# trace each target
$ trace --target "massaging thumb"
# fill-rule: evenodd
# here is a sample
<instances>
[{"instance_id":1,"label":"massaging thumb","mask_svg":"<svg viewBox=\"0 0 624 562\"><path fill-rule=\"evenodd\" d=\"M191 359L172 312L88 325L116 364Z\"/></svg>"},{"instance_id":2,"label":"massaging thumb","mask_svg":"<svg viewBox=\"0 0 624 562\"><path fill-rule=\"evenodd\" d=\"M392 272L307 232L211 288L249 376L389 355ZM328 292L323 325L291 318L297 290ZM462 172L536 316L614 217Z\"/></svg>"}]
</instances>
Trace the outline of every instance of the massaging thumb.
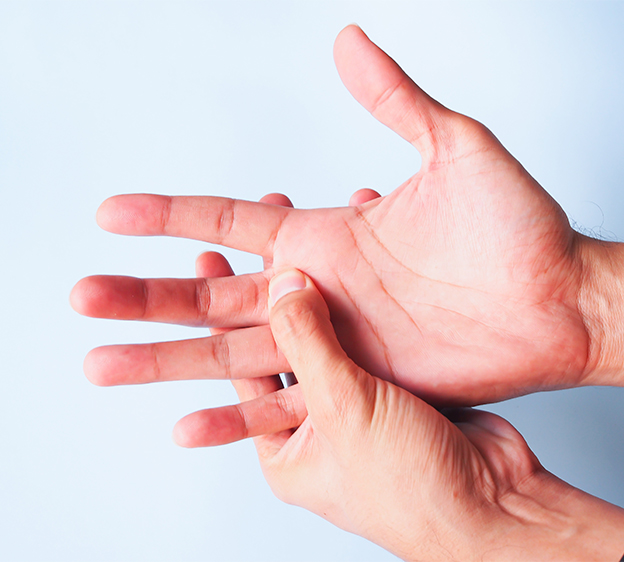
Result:
<instances>
[{"instance_id":1,"label":"massaging thumb","mask_svg":"<svg viewBox=\"0 0 624 562\"><path fill-rule=\"evenodd\" d=\"M291 269L282 272L271 279L269 287L269 311L270 325L275 341L289 363L302 388L308 411L311 416L330 421L350 402L349 395L357 402L358 380L368 376L348 358L339 343L331 323L328 309L322 296L310 278L298 270Z\"/></svg>"}]
</instances>

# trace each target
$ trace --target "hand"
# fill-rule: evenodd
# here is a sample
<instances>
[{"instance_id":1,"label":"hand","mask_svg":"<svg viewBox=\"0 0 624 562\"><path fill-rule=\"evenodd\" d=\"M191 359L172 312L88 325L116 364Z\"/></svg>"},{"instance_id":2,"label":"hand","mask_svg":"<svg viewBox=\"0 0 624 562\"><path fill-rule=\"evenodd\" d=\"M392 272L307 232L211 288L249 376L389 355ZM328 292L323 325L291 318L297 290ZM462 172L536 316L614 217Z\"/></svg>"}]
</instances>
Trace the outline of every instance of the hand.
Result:
<instances>
[{"instance_id":1,"label":"hand","mask_svg":"<svg viewBox=\"0 0 624 562\"><path fill-rule=\"evenodd\" d=\"M434 403L472 405L538 390L613 382L604 377L607 351L591 296L598 292L586 288L597 278L590 257L594 242L573 231L561 209L483 125L441 106L417 87L387 55L373 45L359 28L350 25L337 37L334 56L342 79L355 98L377 118L413 144L422 153L422 170L391 194L350 208L304 210L212 197L168 197L152 195L123 195L106 200L97 214L101 227L120 234L181 236L209 241L255 253L272 260L273 270L222 280L142 280L119 277L94 277L81 281L71 298L76 310L91 316L242 328L214 338L145 346L121 346L96 349L87 359L86 371L99 385L191 378L264 376L291 369L275 345L267 324L266 289L273 272L288 267L300 268L312 277L328 303L338 338L350 357L374 375L393 382Z\"/></svg>"},{"instance_id":2,"label":"hand","mask_svg":"<svg viewBox=\"0 0 624 562\"><path fill-rule=\"evenodd\" d=\"M280 375L270 375L266 376L250 378L232 379L232 383L241 402L250 401L263 396L267 396L265 400L278 400L285 394L280 391L284 388ZM196 274L198 278L205 279L234 276L234 271L224 256L216 252L205 252L196 259ZM287 196L279 193L272 193L260 198L261 203L292 208L293 204ZM374 192L369 194L370 190L361 190L365 193L356 192L351 200L361 201L365 198L369 199L380 196ZM299 416L305 407L298 393L294 401L290 403L293 408L300 410ZM214 328L210 330L213 335L219 335L227 333L230 329ZM270 270L272 265L270 258L264 258L263 263L265 270ZM292 373L286 373L286 377L293 378ZM285 395L290 396L289 392Z\"/></svg>"},{"instance_id":3,"label":"hand","mask_svg":"<svg viewBox=\"0 0 624 562\"><path fill-rule=\"evenodd\" d=\"M311 279L292 269L273 278L269 290L274 303L270 312L270 324L276 339L300 383L276 393L237 405L197 412L179 421L173 433L177 443L189 447L215 445L254 436L264 474L277 496L285 501L307 508L342 528L368 538L407 560L618 560L623 550L624 511L572 488L544 470L517 431L499 417L486 412L467 409L450 411L451 421L411 393L365 372L351 361L342 350L330 323L328 310Z\"/></svg>"},{"instance_id":4,"label":"hand","mask_svg":"<svg viewBox=\"0 0 624 562\"><path fill-rule=\"evenodd\" d=\"M282 381L278 375L269 375L264 377L233 379L232 382L241 402L251 401L264 396L263 400L257 400L255 404L280 404L283 419L299 420L306 416L305 405L302 399L299 386L285 391ZM205 252L199 256L196 262L196 276L204 279L233 276L234 272L224 256L215 252ZM349 205L356 206L380 197L379 193L373 190L365 188L357 191L350 198ZM261 198L259 202L274 205L279 205L284 207L293 208L293 204L287 196L279 193L271 193ZM210 333L217 335L228 333L228 329L213 328ZM272 266L271 258L264 258L263 265L266 270L270 270ZM296 382L293 374L289 372L284 375L291 385Z\"/></svg>"}]
</instances>

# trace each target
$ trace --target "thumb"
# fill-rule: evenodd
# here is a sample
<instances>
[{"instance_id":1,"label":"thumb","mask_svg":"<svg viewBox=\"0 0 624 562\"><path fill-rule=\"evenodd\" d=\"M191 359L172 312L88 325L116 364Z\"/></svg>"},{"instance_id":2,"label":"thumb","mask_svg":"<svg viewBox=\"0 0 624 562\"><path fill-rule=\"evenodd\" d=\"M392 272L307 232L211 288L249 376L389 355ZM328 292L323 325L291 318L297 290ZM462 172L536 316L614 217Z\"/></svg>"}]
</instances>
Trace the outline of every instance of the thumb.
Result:
<instances>
[{"instance_id":1,"label":"thumb","mask_svg":"<svg viewBox=\"0 0 624 562\"><path fill-rule=\"evenodd\" d=\"M336 422L351 416L352 407L364 405L365 401L361 395L372 381L372 377L349 359L337 340L324 299L310 278L296 269L290 269L271 278L269 289L270 324L276 343L288 361L300 384L310 417L318 425L335 427Z\"/></svg>"},{"instance_id":2,"label":"thumb","mask_svg":"<svg viewBox=\"0 0 624 562\"><path fill-rule=\"evenodd\" d=\"M344 84L357 101L377 119L415 146L421 154L423 162L436 159L439 146L437 140L446 117L452 113L420 89L388 55L373 43L357 25L350 25L341 31L334 44L334 57L337 69Z\"/></svg>"}]
</instances>

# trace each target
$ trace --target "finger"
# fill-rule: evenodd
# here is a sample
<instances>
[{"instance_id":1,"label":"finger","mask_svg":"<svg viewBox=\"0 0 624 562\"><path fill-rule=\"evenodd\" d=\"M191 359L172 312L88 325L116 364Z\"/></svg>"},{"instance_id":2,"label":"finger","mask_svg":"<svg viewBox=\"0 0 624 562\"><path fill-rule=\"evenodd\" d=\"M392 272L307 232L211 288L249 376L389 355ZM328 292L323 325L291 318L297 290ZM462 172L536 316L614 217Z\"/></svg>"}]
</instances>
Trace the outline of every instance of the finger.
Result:
<instances>
[{"instance_id":1,"label":"finger","mask_svg":"<svg viewBox=\"0 0 624 562\"><path fill-rule=\"evenodd\" d=\"M264 256L272 255L273 243L283 222L292 210L279 206L218 197L173 197L149 194L129 194L111 197L102 203L97 213L98 224L105 230L119 234L144 236L163 235L195 239L217 244Z\"/></svg>"},{"instance_id":2,"label":"finger","mask_svg":"<svg viewBox=\"0 0 624 562\"><path fill-rule=\"evenodd\" d=\"M279 193L271 193L264 196L260 199L261 203L276 205L293 208L294 206L292 202L286 195ZM250 397L259 391L262 381L258 379L239 381L236 385L240 386L240 391L238 388L239 396L243 393ZM297 383L295 375L289 371L284 374L284 382L279 381L279 386L292 386ZM264 257L263 264L265 271L273 267L273 257ZM256 386L255 392L250 392L252 386ZM268 385L264 388L269 389Z\"/></svg>"},{"instance_id":3,"label":"finger","mask_svg":"<svg viewBox=\"0 0 624 562\"><path fill-rule=\"evenodd\" d=\"M271 193L262 197L259 201L261 203L280 206L288 208L294 208L293 204L289 197L284 194L278 193Z\"/></svg>"},{"instance_id":4,"label":"finger","mask_svg":"<svg viewBox=\"0 0 624 562\"><path fill-rule=\"evenodd\" d=\"M197 326L218 326L241 327L266 323L268 319L266 302L268 286L266 273L258 273L229 278L207 279L143 279L119 276L92 276L80 280L71 292L70 301L75 311L90 317L161 322Z\"/></svg>"},{"instance_id":5,"label":"finger","mask_svg":"<svg viewBox=\"0 0 624 562\"><path fill-rule=\"evenodd\" d=\"M347 416L346 410L354 403L363 404L370 395L366 391L373 379L349 359L341 347L331 324L327 307L322 297L309 277L297 270L290 269L272 278L269 289L271 305L269 316L271 329L278 346L286 357L301 386L309 413L314 420L331 422Z\"/></svg>"},{"instance_id":6,"label":"finger","mask_svg":"<svg viewBox=\"0 0 624 562\"><path fill-rule=\"evenodd\" d=\"M92 350L85 359L84 368L87 379L100 386L139 384L166 381L204 379L235 379L263 377L290 370L289 365L277 347L268 325L236 330L206 338L145 344L104 346Z\"/></svg>"},{"instance_id":7,"label":"finger","mask_svg":"<svg viewBox=\"0 0 624 562\"><path fill-rule=\"evenodd\" d=\"M418 149L424 159L432 156L437 144L437 131L449 111L419 88L390 57L372 42L357 25L349 25L339 34L334 44L334 56L337 69L344 84L357 101L376 118L412 144Z\"/></svg>"},{"instance_id":8,"label":"finger","mask_svg":"<svg viewBox=\"0 0 624 562\"><path fill-rule=\"evenodd\" d=\"M308 414L299 387L290 387L240 404L196 412L181 419L176 425L173 432L174 441L179 445L185 447L205 447L230 443L251 437L262 436L279 433L299 426Z\"/></svg>"},{"instance_id":9,"label":"finger","mask_svg":"<svg viewBox=\"0 0 624 562\"><path fill-rule=\"evenodd\" d=\"M292 202L286 195L279 193L271 193L264 196L259 201L266 204L277 205L289 208L293 208L294 206ZM272 256L264 256L263 259L263 266L265 270L270 269L273 265L273 260Z\"/></svg>"},{"instance_id":10,"label":"finger","mask_svg":"<svg viewBox=\"0 0 624 562\"><path fill-rule=\"evenodd\" d=\"M243 380L232 380L233 385L241 401L247 401L274 392L284 387L278 374L279 371L273 371L270 376ZM227 260L224 256L216 252L207 252L200 255L196 261L196 272L199 277L222 277L233 276L234 272ZM213 335L228 332L228 329L218 328L214 328L210 330Z\"/></svg>"},{"instance_id":11,"label":"finger","mask_svg":"<svg viewBox=\"0 0 624 562\"><path fill-rule=\"evenodd\" d=\"M376 191L368 188L364 188L354 192L349 201L349 206L358 206L381 197L381 195Z\"/></svg>"},{"instance_id":12,"label":"finger","mask_svg":"<svg viewBox=\"0 0 624 562\"><path fill-rule=\"evenodd\" d=\"M196 276L200 278L210 278L234 276L234 272L227 259L221 253L210 251L200 254L198 257L195 264Z\"/></svg>"}]
</instances>

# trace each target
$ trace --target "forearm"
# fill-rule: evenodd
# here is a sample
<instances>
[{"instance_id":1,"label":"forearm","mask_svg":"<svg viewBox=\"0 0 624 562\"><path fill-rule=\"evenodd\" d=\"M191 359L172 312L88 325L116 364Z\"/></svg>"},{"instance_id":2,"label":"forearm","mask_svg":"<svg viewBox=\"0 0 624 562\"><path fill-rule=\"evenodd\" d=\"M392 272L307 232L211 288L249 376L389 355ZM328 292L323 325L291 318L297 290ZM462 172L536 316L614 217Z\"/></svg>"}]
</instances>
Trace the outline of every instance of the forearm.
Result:
<instances>
[{"instance_id":1,"label":"forearm","mask_svg":"<svg viewBox=\"0 0 624 562\"><path fill-rule=\"evenodd\" d=\"M578 302L579 310L583 318L590 342L584 383L588 385L601 385L624 386L624 243L607 242L579 235L578 251L582 269L582 279Z\"/></svg>"},{"instance_id":2,"label":"forearm","mask_svg":"<svg viewBox=\"0 0 624 562\"><path fill-rule=\"evenodd\" d=\"M530 478L524 480L518 488L506 492L486 507L475 504L458 511L451 509L442 510L443 515L423 531L423 526L415 535L396 541L380 541L376 536L367 537L406 560L459 560L489 562L516 560L559 562L619 562L624 552L624 510L575 488L542 469Z\"/></svg>"}]
</instances>

